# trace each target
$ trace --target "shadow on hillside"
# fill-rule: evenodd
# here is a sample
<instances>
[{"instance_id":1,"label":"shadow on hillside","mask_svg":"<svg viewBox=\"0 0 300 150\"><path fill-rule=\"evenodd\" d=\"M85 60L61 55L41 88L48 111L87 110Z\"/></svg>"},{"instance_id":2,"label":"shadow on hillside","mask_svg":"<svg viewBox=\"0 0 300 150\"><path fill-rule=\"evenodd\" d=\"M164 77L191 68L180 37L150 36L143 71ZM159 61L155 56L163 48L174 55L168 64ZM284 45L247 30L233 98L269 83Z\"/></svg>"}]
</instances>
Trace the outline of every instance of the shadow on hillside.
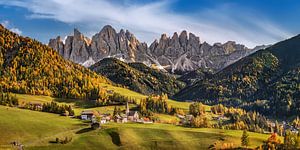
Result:
<instances>
[{"instance_id":1,"label":"shadow on hillside","mask_svg":"<svg viewBox=\"0 0 300 150\"><path fill-rule=\"evenodd\" d=\"M55 141L49 141L49 143L53 144L57 144L59 142Z\"/></svg>"},{"instance_id":2,"label":"shadow on hillside","mask_svg":"<svg viewBox=\"0 0 300 150\"><path fill-rule=\"evenodd\" d=\"M82 129L76 132L76 134L80 134L92 131L94 129L90 128L86 128Z\"/></svg>"},{"instance_id":3,"label":"shadow on hillside","mask_svg":"<svg viewBox=\"0 0 300 150\"><path fill-rule=\"evenodd\" d=\"M120 146L122 146L121 139L119 133L115 131L109 131L108 133L112 139L112 141L115 145Z\"/></svg>"},{"instance_id":4,"label":"shadow on hillside","mask_svg":"<svg viewBox=\"0 0 300 150\"><path fill-rule=\"evenodd\" d=\"M90 127L90 122L86 122L82 121L83 122L74 124L74 126L79 127Z\"/></svg>"}]
</instances>

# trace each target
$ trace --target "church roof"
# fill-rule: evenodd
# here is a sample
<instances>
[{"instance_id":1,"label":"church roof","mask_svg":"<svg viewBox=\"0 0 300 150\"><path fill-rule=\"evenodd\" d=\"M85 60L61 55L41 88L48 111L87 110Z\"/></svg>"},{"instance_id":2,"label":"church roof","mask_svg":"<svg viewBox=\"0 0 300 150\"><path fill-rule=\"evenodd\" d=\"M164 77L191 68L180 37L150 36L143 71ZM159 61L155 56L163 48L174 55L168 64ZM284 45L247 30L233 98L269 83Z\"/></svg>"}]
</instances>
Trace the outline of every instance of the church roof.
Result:
<instances>
[{"instance_id":1,"label":"church roof","mask_svg":"<svg viewBox=\"0 0 300 150\"><path fill-rule=\"evenodd\" d=\"M134 116L136 112L137 114L137 111L136 111L129 111L128 116Z\"/></svg>"}]
</instances>

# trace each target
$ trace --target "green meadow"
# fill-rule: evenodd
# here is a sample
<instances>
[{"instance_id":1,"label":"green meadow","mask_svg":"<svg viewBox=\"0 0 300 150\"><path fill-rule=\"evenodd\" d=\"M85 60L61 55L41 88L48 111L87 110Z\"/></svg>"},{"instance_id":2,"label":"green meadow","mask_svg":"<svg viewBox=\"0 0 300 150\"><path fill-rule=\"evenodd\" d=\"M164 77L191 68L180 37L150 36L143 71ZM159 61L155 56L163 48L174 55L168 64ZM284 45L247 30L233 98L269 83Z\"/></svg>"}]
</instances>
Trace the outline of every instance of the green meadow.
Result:
<instances>
[{"instance_id":1,"label":"green meadow","mask_svg":"<svg viewBox=\"0 0 300 150\"><path fill-rule=\"evenodd\" d=\"M32 103L44 103L53 101L57 102L61 104L65 104L72 105L75 109L75 113L78 114L84 109L95 109L100 111L101 112L112 112L114 108L114 106L98 107L94 107L92 103L88 101L85 100L69 99L54 98L49 96L32 95L24 94L15 94L21 104L24 103L24 104L27 103L31 102ZM123 88L119 88L122 90L124 95L130 97L134 97L139 105L140 99L146 98L146 96ZM173 100L169 99L167 102L169 102L167 103L173 107L180 108L181 108L186 111L188 111L189 105L192 103L186 102L180 102ZM113 88L117 88L119 87L115 87ZM128 92L123 92L125 91L127 91Z\"/></svg>"},{"instance_id":2,"label":"green meadow","mask_svg":"<svg viewBox=\"0 0 300 150\"><path fill-rule=\"evenodd\" d=\"M103 125L101 129L97 130L89 130L89 123L85 123L79 120L48 113L33 111L10 107L0 106L0 134L0 149L11 149L15 148L10 143L14 141L18 141L24 145L26 149L102 149L185 149L207 149L211 144L216 143L220 146L224 144L231 144L237 147L240 146L240 138L242 134L242 131L234 130L226 130L202 128L187 128L175 125L158 123L152 124L141 124L131 123L119 124L111 122ZM270 136L266 134L250 133L250 147L254 148L260 144ZM64 139L66 136L72 138L71 142L67 144L63 144L51 143L57 138ZM168 118L168 116L162 116Z\"/></svg>"}]
</instances>

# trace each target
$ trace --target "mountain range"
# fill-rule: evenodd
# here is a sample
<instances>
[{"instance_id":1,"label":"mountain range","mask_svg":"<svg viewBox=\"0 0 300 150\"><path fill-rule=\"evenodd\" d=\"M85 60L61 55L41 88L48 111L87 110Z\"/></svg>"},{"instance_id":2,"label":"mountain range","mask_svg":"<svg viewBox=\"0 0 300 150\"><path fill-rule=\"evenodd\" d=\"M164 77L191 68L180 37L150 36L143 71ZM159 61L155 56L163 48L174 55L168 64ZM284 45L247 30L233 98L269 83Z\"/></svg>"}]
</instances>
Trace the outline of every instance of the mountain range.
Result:
<instances>
[{"instance_id":1,"label":"mountain range","mask_svg":"<svg viewBox=\"0 0 300 150\"><path fill-rule=\"evenodd\" d=\"M141 62L148 66L155 66L161 69L166 70L172 73L183 73L201 68L208 68L217 71L250 54L258 50L267 47L265 46L260 46L250 49L241 44L237 44L233 41L229 41L223 44L217 43L211 45L205 42L200 42L200 38L191 33L188 34L186 31L182 31L179 35L175 32L172 37L168 37L166 34L162 34L160 39L155 41L149 46L145 43L140 42L134 35L127 30L125 32L122 28L118 33L114 28L109 25L103 27L101 31L94 35L91 40L85 36L76 29L74 29L74 35L68 36L64 42L59 35L56 39L50 39L49 44L48 45L59 52L64 58L83 65L83 66L88 67L105 58L112 57L117 58L126 62Z\"/></svg>"}]
</instances>

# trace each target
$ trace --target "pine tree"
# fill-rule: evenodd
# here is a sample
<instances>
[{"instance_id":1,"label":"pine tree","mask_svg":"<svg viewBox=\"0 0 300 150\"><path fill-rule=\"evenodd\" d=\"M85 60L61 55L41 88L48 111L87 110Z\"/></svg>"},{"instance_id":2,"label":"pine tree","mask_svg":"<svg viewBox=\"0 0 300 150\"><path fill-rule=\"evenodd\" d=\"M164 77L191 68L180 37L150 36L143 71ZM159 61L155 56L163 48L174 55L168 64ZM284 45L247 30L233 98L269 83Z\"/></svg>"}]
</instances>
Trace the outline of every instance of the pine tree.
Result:
<instances>
[{"instance_id":1,"label":"pine tree","mask_svg":"<svg viewBox=\"0 0 300 150\"><path fill-rule=\"evenodd\" d=\"M241 138L241 145L244 146L248 147L249 145L249 141L250 143L249 138L249 136L246 130L244 130Z\"/></svg>"},{"instance_id":2,"label":"pine tree","mask_svg":"<svg viewBox=\"0 0 300 150\"><path fill-rule=\"evenodd\" d=\"M114 107L113 116L116 116L118 112L117 111L117 107L116 106Z\"/></svg>"}]
</instances>

